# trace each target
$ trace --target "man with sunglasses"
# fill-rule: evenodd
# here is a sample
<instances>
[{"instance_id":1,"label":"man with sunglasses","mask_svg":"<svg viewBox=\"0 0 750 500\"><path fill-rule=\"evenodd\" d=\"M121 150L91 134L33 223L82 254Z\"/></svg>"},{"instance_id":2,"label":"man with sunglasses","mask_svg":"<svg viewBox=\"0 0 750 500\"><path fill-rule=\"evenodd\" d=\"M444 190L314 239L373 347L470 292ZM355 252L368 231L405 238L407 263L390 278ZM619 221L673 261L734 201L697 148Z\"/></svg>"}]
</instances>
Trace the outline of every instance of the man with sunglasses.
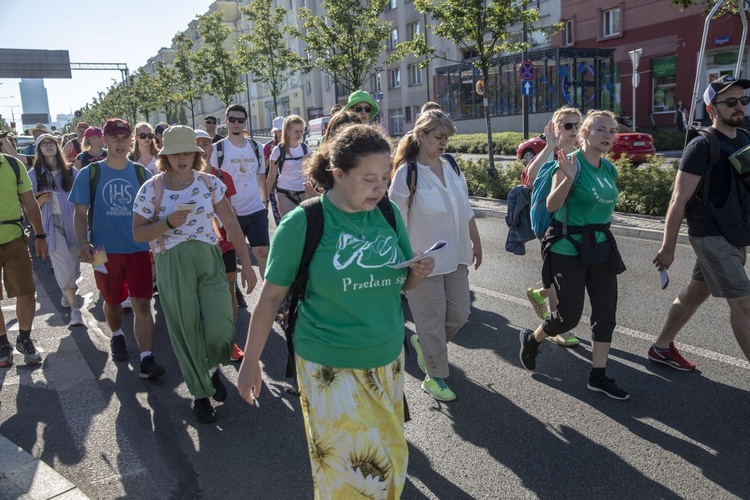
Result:
<instances>
[{"instance_id":1,"label":"man with sunglasses","mask_svg":"<svg viewBox=\"0 0 750 500\"><path fill-rule=\"evenodd\" d=\"M204 126L205 130L212 138L212 143L216 143L222 139L224 139L224 136L216 132L218 120L215 116L210 115L205 117L204 122Z\"/></svg>"},{"instance_id":2,"label":"man with sunglasses","mask_svg":"<svg viewBox=\"0 0 750 500\"><path fill-rule=\"evenodd\" d=\"M229 136L217 142L211 156L210 165L229 173L234 181L237 193L232 197L232 205L235 209L238 221L256 259L261 277L263 278L270 244L268 224L268 196L266 190L266 173L265 162L262 154L263 146L256 141L244 137L243 132L247 118L247 110L239 104L233 104L226 109L225 116Z\"/></svg>"},{"instance_id":3,"label":"man with sunglasses","mask_svg":"<svg viewBox=\"0 0 750 500\"><path fill-rule=\"evenodd\" d=\"M377 104L371 97L369 93L363 90L358 90L349 95L347 104L343 109L350 109L359 115L363 124L367 124L379 114L379 108Z\"/></svg>"},{"instance_id":4,"label":"man with sunglasses","mask_svg":"<svg viewBox=\"0 0 750 500\"><path fill-rule=\"evenodd\" d=\"M745 108L750 102L750 97L745 95L745 89L750 88L750 80L739 79L726 75L710 83L703 96L707 111L712 120L712 127L722 147L719 162L710 166L710 148L707 138L700 136L691 141L683 152L666 220L662 245L653 262L659 270L666 270L673 262L677 236L683 217L687 216L690 243L697 257L691 281L672 304L661 333L648 352L649 359L683 371L692 371L696 365L679 354L673 342L680 330L689 320L698 308L710 295L726 298L729 306L731 327L744 354L750 361L750 281L744 268L746 260L746 247L733 246L722 234L713 211L706 200L702 200L704 176L710 171L708 195L713 207L722 207L730 194L734 166L729 162L730 150L738 151L750 142L747 132L739 129L745 117ZM747 189L746 185L740 181L739 189Z\"/></svg>"}]
</instances>

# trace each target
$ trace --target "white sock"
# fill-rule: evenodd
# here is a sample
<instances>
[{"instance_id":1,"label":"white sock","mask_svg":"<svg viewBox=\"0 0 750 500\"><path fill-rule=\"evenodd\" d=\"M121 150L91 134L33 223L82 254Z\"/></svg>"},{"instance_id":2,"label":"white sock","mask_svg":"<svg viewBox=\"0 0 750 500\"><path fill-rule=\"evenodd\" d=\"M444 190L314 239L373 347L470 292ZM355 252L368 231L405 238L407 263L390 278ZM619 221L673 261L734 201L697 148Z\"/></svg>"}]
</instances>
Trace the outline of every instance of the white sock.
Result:
<instances>
[{"instance_id":1,"label":"white sock","mask_svg":"<svg viewBox=\"0 0 750 500\"><path fill-rule=\"evenodd\" d=\"M145 357L153 355L151 351L145 351L140 354L140 359L141 363L143 361Z\"/></svg>"},{"instance_id":2,"label":"white sock","mask_svg":"<svg viewBox=\"0 0 750 500\"><path fill-rule=\"evenodd\" d=\"M113 338L115 336L121 335L124 336L124 332L120 329L116 331L113 331L112 334Z\"/></svg>"}]
</instances>

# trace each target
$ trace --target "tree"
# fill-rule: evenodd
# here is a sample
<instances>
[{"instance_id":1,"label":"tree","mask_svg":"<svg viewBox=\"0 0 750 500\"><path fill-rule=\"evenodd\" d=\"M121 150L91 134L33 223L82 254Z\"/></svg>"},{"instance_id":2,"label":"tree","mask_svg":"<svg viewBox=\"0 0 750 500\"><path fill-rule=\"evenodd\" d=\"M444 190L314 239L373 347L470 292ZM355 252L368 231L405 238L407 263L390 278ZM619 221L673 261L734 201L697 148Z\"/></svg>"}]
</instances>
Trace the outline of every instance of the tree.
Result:
<instances>
[{"instance_id":1,"label":"tree","mask_svg":"<svg viewBox=\"0 0 750 500\"><path fill-rule=\"evenodd\" d=\"M160 61L156 63L157 77L153 79L157 108L163 111L166 116L167 123L174 123L176 119L177 109L179 106L179 101L176 97L176 82L175 69L169 67L164 63Z\"/></svg>"},{"instance_id":2,"label":"tree","mask_svg":"<svg viewBox=\"0 0 750 500\"><path fill-rule=\"evenodd\" d=\"M143 115L146 122L150 122L151 115L158 107L154 78L141 67L135 74L134 84L131 88L131 92L133 92L136 98L138 111Z\"/></svg>"},{"instance_id":3,"label":"tree","mask_svg":"<svg viewBox=\"0 0 750 500\"><path fill-rule=\"evenodd\" d=\"M199 24L196 31L203 39L204 43L197 52L197 57L203 73L207 79L206 93L216 96L228 107L233 101L235 95L246 90L240 79L242 72L241 65L225 47L225 43L232 31L222 23L223 15L220 11L215 13L198 16Z\"/></svg>"},{"instance_id":4,"label":"tree","mask_svg":"<svg viewBox=\"0 0 750 500\"><path fill-rule=\"evenodd\" d=\"M174 39L175 53L174 66L175 86L179 99L185 103L191 114L191 118L192 128L195 128L195 105L200 99L206 89L204 78L201 73L202 69L197 55L193 50L194 42L183 33L179 33Z\"/></svg>"},{"instance_id":5,"label":"tree","mask_svg":"<svg viewBox=\"0 0 750 500\"><path fill-rule=\"evenodd\" d=\"M512 2L505 0L415 0L414 5L418 11L431 15L439 24L433 28L436 35L452 41L463 50L474 55L473 66L481 72L485 83L490 83L489 71L495 58L504 52L517 52L527 49L528 45L524 40L515 41L514 34L510 30L512 26L521 25L528 31L538 31L531 26L539 17L539 9L526 9L530 0L519 0ZM491 124L491 115L488 100L484 99L484 103L490 167L490 172L495 172L494 153Z\"/></svg>"},{"instance_id":6,"label":"tree","mask_svg":"<svg viewBox=\"0 0 750 500\"><path fill-rule=\"evenodd\" d=\"M297 71L307 71L307 61L285 46L284 33L289 29L282 28L287 11L281 7L273 8L271 0L252 0L250 5L241 8L242 12L253 25L250 34L241 35L240 41L236 46L236 50L239 60L246 70L252 72L254 80L264 83L273 99L274 116L278 116L278 98L287 86L290 80Z\"/></svg>"},{"instance_id":7,"label":"tree","mask_svg":"<svg viewBox=\"0 0 750 500\"><path fill-rule=\"evenodd\" d=\"M378 19L388 0L373 0L369 2L358 0L321 0L321 5L327 12L326 17L317 17L307 8L298 8L298 18L304 23L301 30L293 25L288 31L307 45L306 51L312 58L312 64L331 77L335 83L339 83L351 92L362 88L365 82L375 74L400 61L410 54L417 56L425 55L428 51L421 36L413 40L399 43L394 46L389 45L391 38L391 23ZM388 46L387 56L382 59L383 49Z\"/></svg>"},{"instance_id":8,"label":"tree","mask_svg":"<svg viewBox=\"0 0 750 500\"><path fill-rule=\"evenodd\" d=\"M682 11L694 5L701 5L705 6L705 13L707 14L712 10L716 3L716 0L672 0L672 5L679 7ZM718 11L717 14L717 18L725 14L738 15L739 12L737 2L731 1L725 1Z\"/></svg>"}]
</instances>

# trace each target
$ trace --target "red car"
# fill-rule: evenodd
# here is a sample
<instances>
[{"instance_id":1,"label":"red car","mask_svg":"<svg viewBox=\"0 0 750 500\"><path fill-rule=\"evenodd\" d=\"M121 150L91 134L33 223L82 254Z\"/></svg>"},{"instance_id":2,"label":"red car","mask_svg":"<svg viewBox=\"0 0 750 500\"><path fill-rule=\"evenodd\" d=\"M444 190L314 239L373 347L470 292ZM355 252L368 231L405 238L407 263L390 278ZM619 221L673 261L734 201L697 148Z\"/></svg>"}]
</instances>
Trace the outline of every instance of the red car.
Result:
<instances>
[{"instance_id":1,"label":"red car","mask_svg":"<svg viewBox=\"0 0 750 500\"><path fill-rule=\"evenodd\" d=\"M649 158L655 154L655 149L653 139L651 135L645 133L635 132L621 124L618 124L614 144L610 153L611 157L616 160L626 155L636 165L646 162ZM539 136L528 140L520 144L517 150L517 159L527 163L531 161L546 145L546 141L543 134Z\"/></svg>"}]
</instances>

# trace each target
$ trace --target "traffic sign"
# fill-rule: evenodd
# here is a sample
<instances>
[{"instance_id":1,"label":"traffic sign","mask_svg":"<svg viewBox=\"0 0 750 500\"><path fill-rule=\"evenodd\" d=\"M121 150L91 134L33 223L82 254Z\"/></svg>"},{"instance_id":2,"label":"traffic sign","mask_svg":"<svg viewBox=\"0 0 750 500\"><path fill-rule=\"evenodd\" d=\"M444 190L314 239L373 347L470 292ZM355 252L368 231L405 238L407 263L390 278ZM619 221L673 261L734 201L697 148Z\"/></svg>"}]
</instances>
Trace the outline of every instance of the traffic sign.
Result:
<instances>
[{"instance_id":1,"label":"traffic sign","mask_svg":"<svg viewBox=\"0 0 750 500\"><path fill-rule=\"evenodd\" d=\"M523 96L530 96L534 95L534 85L532 81L524 81L521 86Z\"/></svg>"},{"instance_id":2,"label":"traffic sign","mask_svg":"<svg viewBox=\"0 0 750 500\"><path fill-rule=\"evenodd\" d=\"M521 77L524 81L532 80L535 75L535 68L532 62L527 60L522 62L519 68L519 73Z\"/></svg>"}]
</instances>

